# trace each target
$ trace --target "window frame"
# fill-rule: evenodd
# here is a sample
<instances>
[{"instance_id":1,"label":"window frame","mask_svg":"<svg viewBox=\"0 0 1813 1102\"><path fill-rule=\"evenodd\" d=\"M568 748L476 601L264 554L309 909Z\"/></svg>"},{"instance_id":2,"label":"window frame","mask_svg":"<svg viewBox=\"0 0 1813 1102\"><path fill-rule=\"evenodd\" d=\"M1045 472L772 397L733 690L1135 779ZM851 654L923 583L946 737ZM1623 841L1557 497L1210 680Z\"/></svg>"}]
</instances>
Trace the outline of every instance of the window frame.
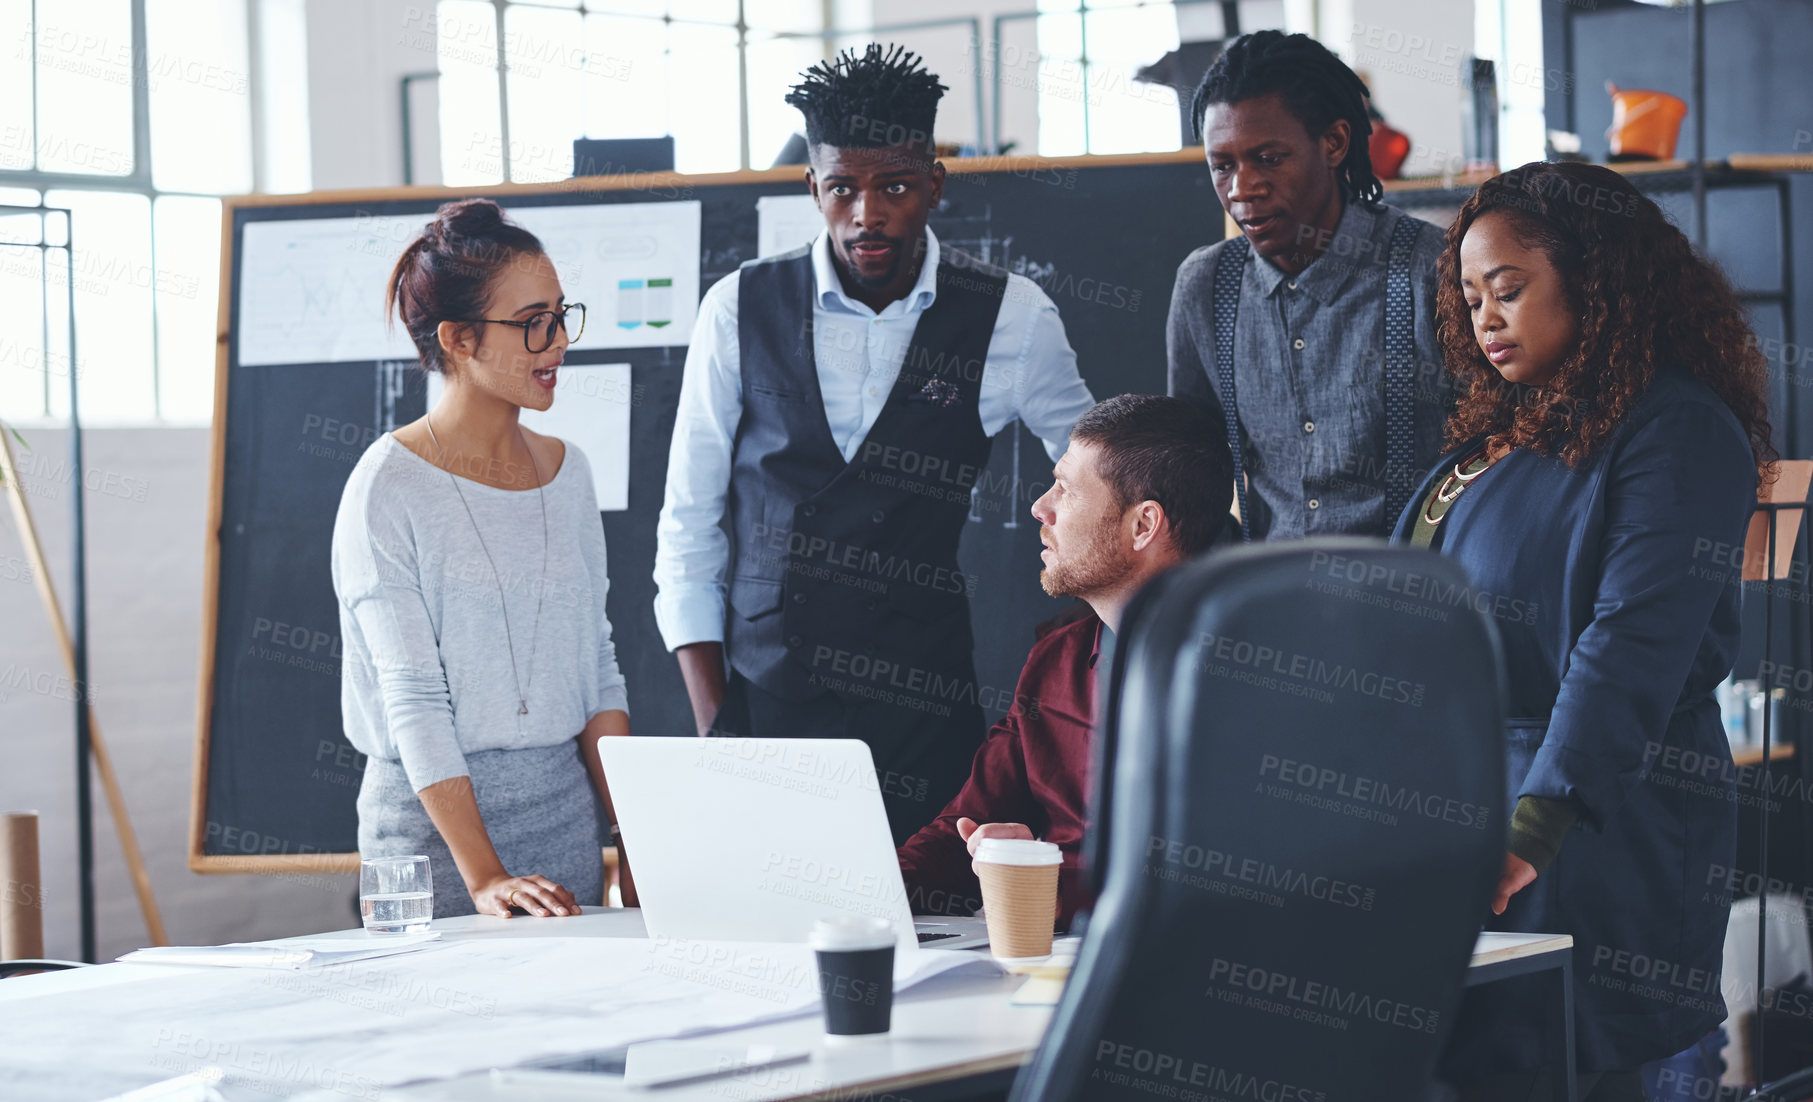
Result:
<instances>
[{"instance_id":1,"label":"window frame","mask_svg":"<svg viewBox=\"0 0 1813 1102\"><path fill-rule=\"evenodd\" d=\"M157 201L168 196L220 200L223 194L155 187L152 172L147 0L129 0L130 80L133 168L125 175L92 174L32 169L0 169L0 187L26 188L38 191L42 208L63 209L48 202L53 189L141 195L147 200L147 232L150 243L150 271L157 272ZM154 286L151 296L151 327L148 354L151 373L152 404L147 416L120 420L122 424L166 424L160 343L160 311ZM38 146L39 59L38 32L44 24L40 0L31 4L32 38L29 53L32 94L32 148L35 165ZM259 121L256 107L255 74L247 73L252 80L247 93L255 98L247 137L254 154L252 160L252 191L260 190L261 165L256 155ZM251 63L258 34L258 0L246 0L246 57ZM48 421L56 420L50 397L50 352L44 350L45 403L31 416ZM77 231L74 213L69 215L70 237L73 242ZM69 369L74 373L80 368L72 362Z\"/></svg>"}]
</instances>

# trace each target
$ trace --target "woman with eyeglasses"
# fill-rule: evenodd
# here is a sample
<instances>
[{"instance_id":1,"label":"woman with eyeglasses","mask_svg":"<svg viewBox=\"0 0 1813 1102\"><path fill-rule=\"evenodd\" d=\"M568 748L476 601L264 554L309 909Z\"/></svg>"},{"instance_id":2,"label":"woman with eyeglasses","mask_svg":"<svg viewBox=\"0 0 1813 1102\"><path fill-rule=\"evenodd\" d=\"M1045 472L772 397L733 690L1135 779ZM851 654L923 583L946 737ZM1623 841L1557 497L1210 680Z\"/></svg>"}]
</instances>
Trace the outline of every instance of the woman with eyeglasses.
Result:
<instances>
[{"instance_id":1,"label":"woman with eyeglasses","mask_svg":"<svg viewBox=\"0 0 1813 1102\"><path fill-rule=\"evenodd\" d=\"M603 841L611 804L594 744L629 731L626 697L606 612L606 548L588 462L575 446L521 426L520 411L550 408L564 352L584 327L584 306L565 302L559 277L537 239L485 199L448 203L404 251L389 280L386 309L401 318L426 369L446 378L445 394L426 416L379 438L355 466L343 493L333 536L332 567L344 641L343 716L349 742L369 756L358 800L360 853L365 856L427 854L434 876L436 917L466 914L565 916L604 901Z\"/></svg>"}]
</instances>

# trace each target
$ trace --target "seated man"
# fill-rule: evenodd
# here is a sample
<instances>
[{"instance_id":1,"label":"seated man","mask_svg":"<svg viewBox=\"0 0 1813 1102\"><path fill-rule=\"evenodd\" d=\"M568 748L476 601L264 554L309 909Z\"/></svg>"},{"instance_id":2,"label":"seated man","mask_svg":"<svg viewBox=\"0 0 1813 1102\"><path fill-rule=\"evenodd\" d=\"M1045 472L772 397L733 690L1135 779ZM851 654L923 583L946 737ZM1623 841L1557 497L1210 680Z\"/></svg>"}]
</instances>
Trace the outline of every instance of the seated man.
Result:
<instances>
[{"instance_id":1,"label":"seated man","mask_svg":"<svg viewBox=\"0 0 1813 1102\"><path fill-rule=\"evenodd\" d=\"M966 914L980 907L980 888L970 860L984 837L1043 838L1064 851L1059 884L1060 923L1066 926L1083 900L1078 866L1095 709L1095 667L1104 641L1119 625L1123 608L1148 580L1210 546L1229 511L1233 474L1224 428L1198 407L1181 399L1128 393L1102 402L1083 414L1071 431L1068 449L1055 466L1053 486L1032 505L1043 543L1041 583L1048 595L1081 597L1092 613L1053 630L1033 644L1009 710L993 727L975 756L968 781L937 818L915 834L897 851L910 902L916 913Z\"/></svg>"}]
</instances>

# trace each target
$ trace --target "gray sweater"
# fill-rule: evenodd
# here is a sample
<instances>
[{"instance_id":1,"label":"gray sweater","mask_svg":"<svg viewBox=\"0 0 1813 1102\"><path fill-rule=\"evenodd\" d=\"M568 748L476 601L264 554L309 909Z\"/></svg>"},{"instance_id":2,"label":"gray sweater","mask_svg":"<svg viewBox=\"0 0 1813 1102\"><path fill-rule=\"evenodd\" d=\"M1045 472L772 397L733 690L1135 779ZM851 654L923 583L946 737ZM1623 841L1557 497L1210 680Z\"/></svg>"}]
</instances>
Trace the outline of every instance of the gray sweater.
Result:
<instances>
[{"instance_id":1,"label":"gray sweater","mask_svg":"<svg viewBox=\"0 0 1813 1102\"><path fill-rule=\"evenodd\" d=\"M576 737L595 713L628 708L606 614L607 576L603 530L587 460L568 442L562 467L546 485L547 537L545 582L542 514L537 492L506 491L462 478L458 484L473 515L469 518L450 475L385 434L362 455L343 492L332 540L332 571L343 635L343 721L349 742L366 755L401 762L415 790L467 772L464 755L476 751L550 746ZM499 582L520 676L513 676ZM519 715L518 681L526 691L529 714Z\"/></svg>"}]
</instances>

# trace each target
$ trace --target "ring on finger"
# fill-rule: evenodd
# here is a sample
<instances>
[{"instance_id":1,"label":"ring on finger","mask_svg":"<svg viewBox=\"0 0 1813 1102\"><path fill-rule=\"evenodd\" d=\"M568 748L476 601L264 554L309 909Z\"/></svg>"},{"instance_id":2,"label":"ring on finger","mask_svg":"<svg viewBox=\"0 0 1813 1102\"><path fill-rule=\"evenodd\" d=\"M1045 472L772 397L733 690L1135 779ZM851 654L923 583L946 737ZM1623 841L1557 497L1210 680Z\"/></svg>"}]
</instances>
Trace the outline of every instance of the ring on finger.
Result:
<instances>
[{"instance_id":1,"label":"ring on finger","mask_svg":"<svg viewBox=\"0 0 1813 1102\"><path fill-rule=\"evenodd\" d=\"M508 895L506 901L508 906L516 906L515 898L519 889L513 889Z\"/></svg>"}]
</instances>

